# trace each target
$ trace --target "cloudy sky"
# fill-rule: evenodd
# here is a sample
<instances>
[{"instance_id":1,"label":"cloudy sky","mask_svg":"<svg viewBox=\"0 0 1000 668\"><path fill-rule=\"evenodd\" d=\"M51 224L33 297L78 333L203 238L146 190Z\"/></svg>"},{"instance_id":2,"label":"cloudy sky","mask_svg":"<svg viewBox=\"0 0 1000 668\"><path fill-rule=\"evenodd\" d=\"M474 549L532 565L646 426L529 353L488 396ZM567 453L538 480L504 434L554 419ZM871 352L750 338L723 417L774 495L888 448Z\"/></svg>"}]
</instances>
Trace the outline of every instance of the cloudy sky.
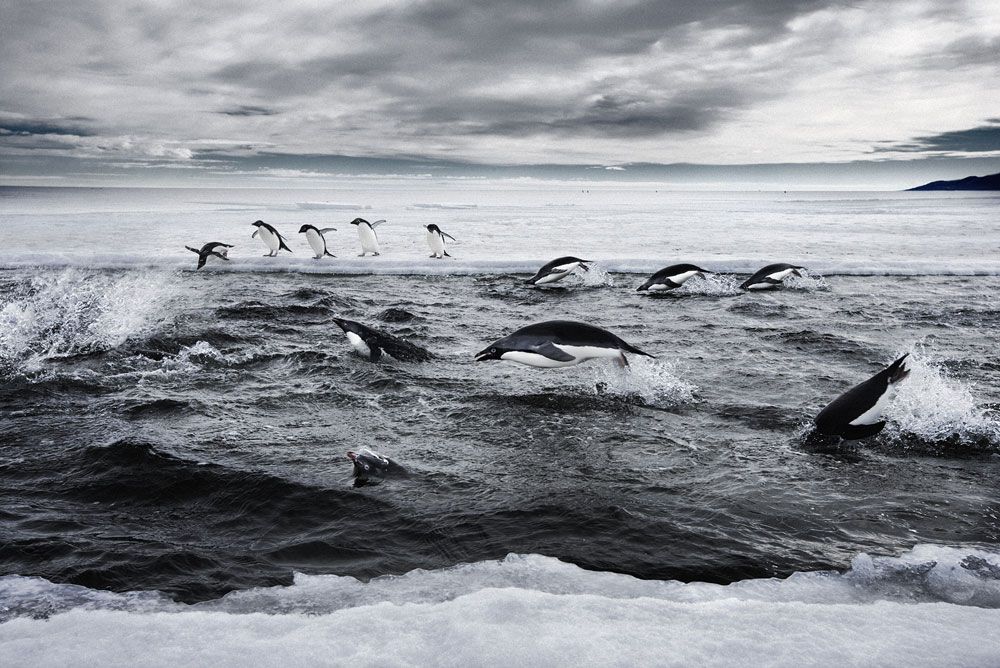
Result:
<instances>
[{"instance_id":1,"label":"cloudy sky","mask_svg":"<svg viewBox=\"0 0 1000 668\"><path fill-rule=\"evenodd\" d=\"M717 165L838 164L846 171L862 163L941 166L942 176L1000 170L1000 4L997 0L842 2L823 0L461 0L317 2L304 0L228 1L5 0L0 7L0 182L91 181L220 175L289 177L333 173L455 173L494 166L529 173L540 165L574 165L611 174L640 170L636 163Z\"/></svg>"}]
</instances>

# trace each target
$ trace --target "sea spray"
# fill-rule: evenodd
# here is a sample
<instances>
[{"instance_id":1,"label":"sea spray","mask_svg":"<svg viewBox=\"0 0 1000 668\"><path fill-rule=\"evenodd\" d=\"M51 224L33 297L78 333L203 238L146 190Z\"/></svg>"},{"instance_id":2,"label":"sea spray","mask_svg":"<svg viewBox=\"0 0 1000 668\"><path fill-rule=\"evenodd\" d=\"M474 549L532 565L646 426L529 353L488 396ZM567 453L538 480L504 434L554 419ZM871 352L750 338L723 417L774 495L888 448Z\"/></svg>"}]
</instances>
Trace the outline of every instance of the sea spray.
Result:
<instances>
[{"instance_id":1,"label":"sea spray","mask_svg":"<svg viewBox=\"0 0 1000 668\"><path fill-rule=\"evenodd\" d=\"M593 367L595 390L598 394L616 396L624 398L638 398L646 405L671 406L691 402L697 389L694 385L679 378L672 363L661 359L649 359L631 355L629 367L623 369L614 364L600 364Z\"/></svg>"}]
</instances>

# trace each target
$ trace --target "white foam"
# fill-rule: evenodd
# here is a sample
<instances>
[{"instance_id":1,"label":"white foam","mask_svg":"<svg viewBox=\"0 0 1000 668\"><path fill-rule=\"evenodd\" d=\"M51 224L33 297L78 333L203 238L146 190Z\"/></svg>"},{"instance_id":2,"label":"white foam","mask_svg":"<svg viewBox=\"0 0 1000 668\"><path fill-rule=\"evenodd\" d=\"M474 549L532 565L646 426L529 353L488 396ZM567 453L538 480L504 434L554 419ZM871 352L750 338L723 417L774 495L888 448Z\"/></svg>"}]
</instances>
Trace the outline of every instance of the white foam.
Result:
<instances>
[{"instance_id":1,"label":"white foam","mask_svg":"<svg viewBox=\"0 0 1000 668\"><path fill-rule=\"evenodd\" d=\"M915 436L923 441L936 442L955 440L961 443L972 443L984 440L1000 445L1000 423L980 408L969 386L956 379L950 377L944 369L934 364L920 348L911 349L906 365L910 372L909 376L898 384L895 397L885 412L890 434Z\"/></svg>"},{"instance_id":2,"label":"white foam","mask_svg":"<svg viewBox=\"0 0 1000 668\"><path fill-rule=\"evenodd\" d=\"M294 585L235 592L219 600L189 606L173 603L153 593L114 594L18 576L0 577L0 600L11 620L0 625L0 649L8 665L246 665L249 656L255 665L567 665L900 665L985 666L1000 663L1000 609L1000 553L992 550L923 545L897 558L857 555L848 573L797 573L786 579L749 580L727 585L640 580L626 575L587 571L552 558L535 555L510 555L506 559L377 578L367 583L336 575L296 575Z\"/></svg>"},{"instance_id":3,"label":"white foam","mask_svg":"<svg viewBox=\"0 0 1000 668\"><path fill-rule=\"evenodd\" d=\"M799 276L792 274L782 282L788 288L807 291L812 291L829 290L829 285L824 276L809 271L809 269L805 268L798 271L802 274Z\"/></svg>"},{"instance_id":4,"label":"white foam","mask_svg":"<svg viewBox=\"0 0 1000 668\"><path fill-rule=\"evenodd\" d=\"M620 396L626 398L639 396L646 405L673 406L692 401L697 388L692 384L681 379L677 374L673 364L667 360L646 358L638 355L628 355L630 366L624 369L612 364L600 364L593 367L595 390L598 394Z\"/></svg>"}]
</instances>

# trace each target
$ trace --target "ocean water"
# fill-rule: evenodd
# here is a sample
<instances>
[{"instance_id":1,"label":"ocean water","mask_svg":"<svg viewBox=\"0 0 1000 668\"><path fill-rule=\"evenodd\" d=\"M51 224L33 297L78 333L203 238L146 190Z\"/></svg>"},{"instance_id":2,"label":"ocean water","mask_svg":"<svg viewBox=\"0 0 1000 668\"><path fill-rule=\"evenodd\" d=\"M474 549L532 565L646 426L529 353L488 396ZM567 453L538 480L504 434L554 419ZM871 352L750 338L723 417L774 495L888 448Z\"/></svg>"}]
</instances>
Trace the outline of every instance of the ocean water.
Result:
<instances>
[{"instance_id":1,"label":"ocean water","mask_svg":"<svg viewBox=\"0 0 1000 668\"><path fill-rule=\"evenodd\" d=\"M401 180L346 182L331 190L0 189L0 463L0 653L18 665L57 665L81 658L113 665L242 664L249 651L266 663L495 664L770 663L995 665L1000 659L1000 495L1000 363L995 355L1000 312L1000 198L984 194L872 193L687 193L636 185ZM552 318L583 320L607 328L657 358L632 358L628 372L598 361L559 371L472 361L475 352L520 326ZM818 445L805 438L810 420L826 403L906 351L914 361L880 436L857 444ZM354 354L332 317L354 319L407 338L435 354L430 363L370 362ZM721 272L658 298L635 293L646 272L685 260ZM399 461L410 476L355 489L345 452L366 447ZM594 271L542 290L522 283L541 263L565 253L594 259ZM747 273L777 260L804 264L808 274L773 292L746 294L735 288ZM381 218L382 256L363 259L349 220ZM293 253L265 259L250 222L269 221L287 236ZM338 227L328 238L336 259L314 260L297 228L304 223ZM448 260L430 260L421 227L433 221L458 239ZM233 242L229 263L213 260L200 272L185 245Z\"/></svg>"}]
</instances>

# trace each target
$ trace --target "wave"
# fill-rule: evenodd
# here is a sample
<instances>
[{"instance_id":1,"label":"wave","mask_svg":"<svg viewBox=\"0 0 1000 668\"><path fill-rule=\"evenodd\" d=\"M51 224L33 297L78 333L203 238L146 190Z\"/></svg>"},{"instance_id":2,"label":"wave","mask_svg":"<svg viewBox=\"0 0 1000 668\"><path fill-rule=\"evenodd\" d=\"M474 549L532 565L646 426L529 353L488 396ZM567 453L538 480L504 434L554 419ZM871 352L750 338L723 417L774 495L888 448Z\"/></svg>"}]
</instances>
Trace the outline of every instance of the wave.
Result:
<instances>
[{"instance_id":1,"label":"wave","mask_svg":"<svg viewBox=\"0 0 1000 668\"><path fill-rule=\"evenodd\" d=\"M895 558L857 554L847 572L798 572L785 579L752 579L725 585L637 579L627 575L590 571L545 556L512 554L503 559L374 578L367 582L343 576L296 574L292 585L239 590L218 599L189 605L174 602L158 592L113 593L16 575L0 578L4 623L0 624L0 643L16 665L52 665L65 663L174 665L185 664L242 665L247 655L266 665L312 664L322 655L345 663L419 665L554 665L558 664L755 665L851 664L920 665L996 665L1000 660L1000 641L994 631L1000 620L1000 553L997 548L920 545Z\"/></svg>"},{"instance_id":2,"label":"wave","mask_svg":"<svg viewBox=\"0 0 1000 668\"><path fill-rule=\"evenodd\" d=\"M231 253L229 262L211 261L201 272L238 272L327 274L334 275L438 275L531 274L553 258L511 254L508 258L496 259L496 254L465 248L465 252L447 260L432 260L422 256L398 257L387 251L380 256L367 258L341 257L316 261L307 256L283 255L277 258L267 258L254 255L242 256ZM810 273L805 277L792 281L789 285L805 290L825 288L823 277L843 275L858 276L1000 276L1000 262L994 260L966 259L953 261L859 260L850 259L814 261L791 258L789 262L806 265ZM196 271L193 255L173 252L158 255L93 253L80 255L27 252L7 254L0 262L0 269L39 268L126 269L154 269L164 271ZM721 274L749 275L767 262L768 258L746 258L742 259L705 257L684 259ZM613 273L640 274L648 275L663 267L671 259L639 258L593 258L599 260L604 270Z\"/></svg>"}]
</instances>

